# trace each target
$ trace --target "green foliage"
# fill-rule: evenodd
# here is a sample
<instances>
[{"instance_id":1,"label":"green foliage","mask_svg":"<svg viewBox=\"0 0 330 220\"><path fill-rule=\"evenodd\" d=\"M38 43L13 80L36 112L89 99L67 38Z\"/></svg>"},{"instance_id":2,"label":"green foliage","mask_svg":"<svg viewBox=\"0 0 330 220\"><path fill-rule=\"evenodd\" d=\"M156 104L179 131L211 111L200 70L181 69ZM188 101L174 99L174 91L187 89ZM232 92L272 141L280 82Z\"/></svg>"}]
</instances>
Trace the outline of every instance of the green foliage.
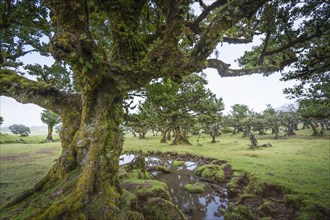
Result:
<instances>
[{"instance_id":1,"label":"green foliage","mask_svg":"<svg viewBox=\"0 0 330 220\"><path fill-rule=\"evenodd\" d=\"M24 0L22 1L6 1L0 4L0 11L2 15L2 18L0 22L1 38L1 55L3 55L5 60L4 66L12 67L16 68L24 63L16 59L24 55L29 52L38 51L42 54L48 56L49 54L49 44L44 41L41 37L50 37L51 33L51 29L48 16L48 8L38 0L28 1L30 0Z\"/></svg>"},{"instance_id":2,"label":"green foliage","mask_svg":"<svg viewBox=\"0 0 330 220\"><path fill-rule=\"evenodd\" d=\"M26 136L28 136L31 132L30 128L22 124L12 124L14 125L10 125L9 128L13 134L18 134L23 137Z\"/></svg>"},{"instance_id":3,"label":"green foliage","mask_svg":"<svg viewBox=\"0 0 330 220\"><path fill-rule=\"evenodd\" d=\"M155 125L163 130L169 127L174 127L178 126L183 129L190 130L198 123L202 127L209 132L212 128L215 130L219 123L221 118L221 112L224 108L222 100L217 98L210 90L206 88L207 83L203 75L192 74L192 75L183 77L180 82L167 78L153 82L146 86L145 92L148 99L139 107L140 111L139 115L144 119L144 122L150 125L154 124Z\"/></svg>"},{"instance_id":4,"label":"green foliage","mask_svg":"<svg viewBox=\"0 0 330 220\"><path fill-rule=\"evenodd\" d=\"M52 112L53 111L47 110L43 110L43 112L41 114L41 121L45 124L49 126L54 127L55 125L60 123L61 121L60 117L57 114Z\"/></svg>"},{"instance_id":5,"label":"green foliage","mask_svg":"<svg viewBox=\"0 0 330 220\"><path fill-rule=\"evenodd\" d=\"M59 90L63 90L67 91L74 92L74 88L75 88L72 81L72 71L69 70L67 66L64 62L56 62L50 66L51 67L47 66L46 65L42 66L38 64L31 65L31 64L25 66L25 69L29 75L34 76L36 77L37 81L44 82L53 86L59 89Z\"/></svg>"}]
</instances>

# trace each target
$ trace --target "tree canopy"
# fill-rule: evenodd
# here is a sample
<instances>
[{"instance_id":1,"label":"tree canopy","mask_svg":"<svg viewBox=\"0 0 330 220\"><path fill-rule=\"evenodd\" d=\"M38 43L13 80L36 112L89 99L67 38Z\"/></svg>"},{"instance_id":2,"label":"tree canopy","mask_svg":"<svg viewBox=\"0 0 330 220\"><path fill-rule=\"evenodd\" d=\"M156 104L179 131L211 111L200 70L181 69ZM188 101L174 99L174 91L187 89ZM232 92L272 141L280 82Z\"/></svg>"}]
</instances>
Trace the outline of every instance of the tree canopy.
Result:
<instances>
[{"instance_id":1,"label":"tree canopy","mask_svg":"<svg viewBox=\"0 0 330 220\"><path fill-rule=\"evenodd\" d=\"M54 126L60 123L61 120L60 119L59 115L48 110L43 110L43 112L41 114L41 121L48 126L48 131L47 140L52 141L53 141L52 133L53 131Z\"/></svg>"},{"instance_id":2,"label":"tree canopy","mask_svg":"<svg viewBox=\"0 0 330 220\"><path fill-rule=\"evenodd\" d=\"M14 134L18 134L23 137L26 136L28 136L31 132L30 128L22 124L13 124L8 127L10 131Z\"/></svg>"},{"instance_id":3,"label":"tree canopy","mask_svg":"<svg viewBox=\"0 0 330 220\"><path fill-rule=\"evenodd\" d=\"M290 65L300 64L309 57L315 57L320 60L325 59L327 55L317 55L328 42L329 22L329 5L327 1L297 0L216 0L208 5L202 0L197 2L186 0L93 0L59 1L47 0L8 0L0 3L0 95L11 97L22 103L33 103L60 115L62 121L61 140L63 150L59 159L43 179L39 181L33 189L2 207L6 208L25 199L29 199L32 194L50 193L47 198L57 197L54 201L48 201L40 212L28 214L38 219L79 218L116 219L125 216L125 210L121 206L122 192L119 179L119 157L122 150L123 137L120 127L123 121L123 99L127 92L143 87L152 80L164 77L180 81L182 77L209 67L216 69L221 77L241 76L257 73L269 74ZM212 55L218 43L244 44L252 42L254 36L262 36L262 43L240 58L241 69L230 69L230 65L216 58ZM39 64L26 65L19 59L32 52L45 56L52 56L57 62L51 67L43 67ZM63 187L65 193L58 195L59 183L64 180L68 185ZM26 207L17 212L21 213L30 208Z\"/></svg>"}]
</instances>

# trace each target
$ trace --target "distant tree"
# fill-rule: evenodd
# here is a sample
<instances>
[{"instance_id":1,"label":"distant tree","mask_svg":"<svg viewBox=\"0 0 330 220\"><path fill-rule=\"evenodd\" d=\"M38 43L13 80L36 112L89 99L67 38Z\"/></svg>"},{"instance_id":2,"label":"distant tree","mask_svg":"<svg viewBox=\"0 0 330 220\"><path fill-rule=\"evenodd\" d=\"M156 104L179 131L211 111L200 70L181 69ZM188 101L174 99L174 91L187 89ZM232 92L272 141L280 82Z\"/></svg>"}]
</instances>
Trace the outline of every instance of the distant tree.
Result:
<instances>
[{"instance_id":1,"label":"distant tree","mask_svg":"<svg viewBox=\"0 0 330 220\"><path fill-rule=\"evenodd\" d=\"M132 131L133 134L137 133L140 135L138 136L140 139L144 139L146 134L150 128L148 122L147 124L147 119L148 115L145 115L144 112L140 112L138 113L131 114L127 117L127 121L126 125L129 126Z\"/></svg>"},{"instance_id":2,"label":"distant tree","mask_svg":"<svg viewBox=\"0 0 330 220\"><path fill-rule=\"evenodd\" d=\"M266 122L266 126L272 130L272 134L276 135L275 136L274 138L277 139L279 139L279 129L281 125L281 122L278 114L275 110L271 105L267 105L267 107L262 113L263 116Z\"/></svg>"},{"instance_id":3,"label":"distant tree","mask_svg":"<svg viewBox=\"0 0 330 220\"><path fill-rule=\"evenodd\" d=\"M304 123L305 123L312 128L313 132L312 136L323 136L325 135L325 131L329 122L330 116L330 103L328 102L324 102L323 100L303 99L305 100L300 100L299 104L298 113L303 119ZM317 128L320 123L321 125L321 130L320 132Z\"/></svg>"},{"instance_id":4,"label":"distant tree","mask_svg":"<svg viewBox=\"0 0 330 220\"><path fill-rule=\"evenodd\" d=\"M196 116L205 133L208 133L212 138L212 143L216 143L216 139L215 138L221 134L220 127L221 129L221 124L222 114L221 112L224 108L224 104L222 100L222 98L217 98L216 95L211 92L207 90L203 100L198 100L198 102L196 102L198 105L195 110Z\"/></svg>"},{"instance_id":5,"label":"distant tree","mask_svg":"<svg viewBox=\"0 0 330 220\"><path fill-rule=\"evenodd\" d=\"M288 111L283 111L279 112L279 120L281 121L281 125L285 127L285 131L287 136L296 135L295 131L299 122L301 119L297 113L297 109L295 109L291 106L289 106Z\"/></svg>"},{"instance_id":6,"label":"distant tree","mask_svg":"<svg viewBox=\"0 0 330 220\"><path fill-rule=\"evenodd\" d=\"M9 127L9 128L13 134L18 134L23 137L28 136L29 133L31 133L30 128L25 126L22 124L14 124L10 126Z\"/></svg>"},{"instance_id":7,"label":"distant tree","mask_svg":"<svg viewBox=\"0 0 330 220\"><path fill-rule=\"evenodd\" d=\"M249 116L251 112L251 111L247 105L241 104L236 104L232 106L232 109L230 113L231 117L231 123L234 128L233 134L235 134L240 131L245 131L243 135L244 137L248 136L249 129L246 129L248 127L249 127L247 119ZM246 127L245 129L244 128L245 127Z\"/></svg>"},{"instance_id":8,"label":"distant tree","mask_svg":"<svg viewBox=\"0 0 330 220\"><path fill-rule=\"evenodd\" d=\"M0 116L0 127L2 125L4 120L2 116Z\"/></svg>"},{"instance_id":9,"label":"distant tree","mask_svg":"<svg viewBox=\"0 0 330 220\"><path fill-rule=\"evenodd\" d=\"M193 75L183 77L179 79L175 80L168 78L156 81L146 87L147 103L152 103L153 107L151 112L146 115L152 116L153 120L167 126L163 126L163 132L161 142L165 142L169 139L169 135L171 131L174 133L174 138L171 144L189 144L187 136L187 132L193 129L194 124L197 122L203 123L203 127L209 132L212 126L214 131L210 132L216 134L215 125L218 115L223 109L222 99L218 99L211 91L206 88L207 82L204 75L191 74ZM156 117L153 112L158 112Z\"/></svg>"},{"instance_id":10,"label":"distant tree","mask_svg":"<svg viewBox=\"0 0 330 220\"><path fill-rule=\"evenodd\" d=\"M47 110L43 110L43 112L41 114L41 121L48 126L48 129L47 140L52 141L53 141L53 139L52 135L53 129L55 125L60 123L61 122L60 118L57 114L52 112L53 111Z\"/></svg>"},{"instance_id":11,"label":"distant tree","mask_svg":"<svg viewBox=\"0 0 330 220\"><path fill-rule=\"evenodd\" d=\"M261 135L265 135L266 134L267 122L263 114L261 113L253 113L252 117L251 126L253 131L258 131L259 133L257 134Z\"/></svg>"}]
</instances>

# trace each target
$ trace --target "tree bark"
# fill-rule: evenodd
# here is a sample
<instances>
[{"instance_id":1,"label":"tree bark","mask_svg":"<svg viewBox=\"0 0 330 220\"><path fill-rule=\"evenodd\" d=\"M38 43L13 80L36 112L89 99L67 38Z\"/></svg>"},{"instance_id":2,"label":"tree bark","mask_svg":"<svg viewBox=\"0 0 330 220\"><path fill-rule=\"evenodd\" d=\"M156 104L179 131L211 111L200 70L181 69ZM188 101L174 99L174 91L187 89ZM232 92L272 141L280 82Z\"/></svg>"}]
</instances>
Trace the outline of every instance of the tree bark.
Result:
<instances>
[{"instance_id":1,"label":"tree bark","mask_svg":"<svg viewBox=\"0 0 330 220\"><path fill-rule=\"evenodd\" d=\"M170 134L170 130L172 129L172 126L170 126L164 130L162 134L162 137L160 142L163 143L167 143L167 139L166 139L169 132Z\"/></svg>"},{"instance_id":2,"label":"tree bark","mask_svg":"<svg viewBox=\"0 0 330 220\"><path fill-rule=\"evenodd\" d=\"M311 121L307 121L307 122L310 126L312 128L313 132L312 136L320 136L319 130L318 132L316 125L315 127L315 124Z\"/></svg>"},{"instance_id":3,"label":"tree bark","mask_svg":"<svg viewBox=\"0 0 330 220\"><path fill-rule=\"evenodd\" d=\"M273 128L275 136L274 138L277 139L279 139L279 129L280 128L277 127Z\"/></svg>"},{"instance_id":4,"label":"tree bark","mask_svg":"<svg viewBox=\"0 0 330 220\"><path fill-rule=\"evenodd\" d=\"M216 141L215 137L216 139L215 135L212 134L211 137L212 135L212 139L211 143L216 143Z\"/></svg>"},{"instance_id":5,"label":"tree bark","mask_svg":"<svg viewBox=\"0 0 330 220\"><path fill-rule=\"evenodd\" d=\"M118 174L119 166L119 157L121 153L123 144L123 137L119 126L122 120L122 105L121 98L113 95L107 95L97 92L93 92L83 96L82 106L82 110L81 114L74 112L65 112L62 118L63 127L60 134L62 145L62 153L57 163L51 168L46 177L37 184L34 189L22 194L23 196L19 197L4 207L12 206L24 200L29 199L29 196L36 193L41 197L47 197L52 198L46 208L39 213L34 213L33 219L72 219L76 218L99 219L114 219L118 216L119 210L121 191Z\"/></svg>"},{"instance_id":6,"label":"tree bark","mask_svg":"<svg viewBox=\"0 0 330 220\"><path fill-rule=\"evenodd\" d=\"M47 140L49 141L53 141L52 133L53 131L53 126L52 125L48 125L48 129Z\"/></svg>"},{"instance_id":7,"label":"tree bark","mask_svg":"<svg viewBox=\"0 0 330 220\"><path fill-rule=\"evenodd\" d=\"M56 217L62 217L66 215L70 217L79 212L79 216L84 215L88 218L101 219L111 218L118 214L117 206L119 205L119 201L121 190L119 186L118 172L119 168L119 157L122 150L123 140L122 133L119 127L122 119L121 98L102 94L96 94L93 92L84 97L83 102L82 116L79 128L74 136L70 146L73 151L73 162L71 165L71 172L79 172L73 192L65 196L58 202L52 204L40 217L45 218L49 218L56 212ZM68 159L67 156L62 154L63 159ZM63 204L63 201L65 205L61 205L61 209L58 209L59 204Z\"/></svg>"},{"instance_id":8,"label":"tree bark","mask_svg":"<svg viewBox=\"0 0 330 220\"><path fill-rule=\"evenodd\" d=\"M258 147L258 143L256 138L251 131L249 134L251 146L253 148Z\"/></svg>"},{"instance_id":9,"label":"tree bark","mask_svg":"<svg viewBox=\"0 0 330 220\"><path fill-rule=\"evenodd\" d=\"M166 135L166 139L167 141L171 141L172 137L171 139L171 130L168 130Z\"/></svg>"},{"instance_id":10,"label":"tree bark","mask_svg":"<svg viewBox=\"0 0 330 220\"><path fill-rule=\"evenodd\" d=\"M172 142L171 145L186 144L190 144L190 143L186 137L185 138L183 134L180 126L176 126L174 129L175 135L175 137Z\"/></svg>"}]
</instances>

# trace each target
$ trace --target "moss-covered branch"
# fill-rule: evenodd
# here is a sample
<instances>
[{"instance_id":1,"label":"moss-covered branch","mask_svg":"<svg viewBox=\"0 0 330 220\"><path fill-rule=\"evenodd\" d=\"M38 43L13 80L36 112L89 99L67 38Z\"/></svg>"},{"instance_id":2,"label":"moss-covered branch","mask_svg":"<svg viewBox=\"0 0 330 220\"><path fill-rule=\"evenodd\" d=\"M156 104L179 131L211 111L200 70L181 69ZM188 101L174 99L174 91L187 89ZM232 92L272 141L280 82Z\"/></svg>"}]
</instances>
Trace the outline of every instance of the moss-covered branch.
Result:
<instances>
[{"instance_id":1,"label":"moss-covered branch","mask_svg":"<svg viewBox=\"0 0 330 220\"><path fill-rule=\"evenodd\" d=\"M234 0L224 5L215 12L214 18L203 32L200 39L196 44L191 54L194 62L202 61L206 59L213 51L216 46L220 41L226 31L232 27L238 22L244 18L249 19L267 0Z\"/></svg>"},{"instance_id":2,"label":"moss-covered branch","mask_svg":"<svg viewBox=\"0 0 330 220\"><path fill-rule=\"evenodd\" d=\"M271 66L273 65L265 66L258 66L251 68L234 69L230 69L230 64L227 64L220 60L214 59L208 59L207 67L216 69L221 77L232 77L248 75L257 74L262 74L267 75L269 74L280 70L280 66Z\"/></svg>"},{"instance_id":3,"label":"moss-covered branch","mask_svg":"<svg viewBox=\"0 0 330 220\"><path fill-rule=\"evenodd\" d=\"M201 13L193 23L191 27L193 31L197 31L200 27L199 26L202 21L215 9L225 4L227 4L228 1L226 0L218 0L214 2L211 5L207 6L204 4L203 3L204 7L203 7L204 9L202 13ZM202 3L201 0L200 3Z\"/></svg>"},{"instance_id":4,"label":"moss-covered branch","mask_svg":"<svg viewBox=\"0 0 330 220\"><path fill-rule=\"evenodd\" d=\"M48 109L59 114L63 113L65 111L69 108L72 110L74 109L78 110L80 107L80 98L78 95L62 92L51 86L47 84L30 80L15 73L14 71L6 69L0 69L0 95L2 95L14 98L17 101L24 104L27 103L32 103L44 108Z\"/></svg>"}]
</instances>

